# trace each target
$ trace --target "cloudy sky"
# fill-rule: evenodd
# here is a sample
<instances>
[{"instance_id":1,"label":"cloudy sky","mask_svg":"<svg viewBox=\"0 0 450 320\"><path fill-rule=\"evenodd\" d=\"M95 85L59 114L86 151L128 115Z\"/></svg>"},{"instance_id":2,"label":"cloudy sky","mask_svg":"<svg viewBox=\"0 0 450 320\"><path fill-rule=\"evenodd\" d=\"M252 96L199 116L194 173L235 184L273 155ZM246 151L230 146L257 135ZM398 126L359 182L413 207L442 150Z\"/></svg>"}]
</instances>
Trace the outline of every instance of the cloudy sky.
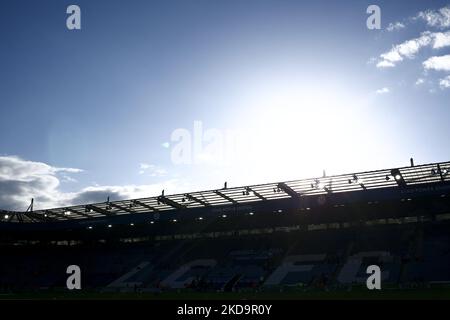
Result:
<instances>
[{"instance_id":1,"label":"cloudy sky","mask_svg":"<svg viewBox=\"0 0 450 320\"><path fill-rule=\"evenodd\" d=\"M445 146L449 137L450 59L450 3L446 1L348 1L252 0L86 1L42 0L38 1L6 0L0 2L0 208L25 210L31 197L35 199L37 209L111 199L153 196L165 189L166 194L218 188L226 181L234 186L320 176L323 169L332 174L407 165L412 155L418 164L450 160L450 150ZM66 26L66 8L75 2L81 9L81 30L68 30ZM381 30L368 30L366 9L373 3L381 8Z\"/></svg>"}]
</instances>

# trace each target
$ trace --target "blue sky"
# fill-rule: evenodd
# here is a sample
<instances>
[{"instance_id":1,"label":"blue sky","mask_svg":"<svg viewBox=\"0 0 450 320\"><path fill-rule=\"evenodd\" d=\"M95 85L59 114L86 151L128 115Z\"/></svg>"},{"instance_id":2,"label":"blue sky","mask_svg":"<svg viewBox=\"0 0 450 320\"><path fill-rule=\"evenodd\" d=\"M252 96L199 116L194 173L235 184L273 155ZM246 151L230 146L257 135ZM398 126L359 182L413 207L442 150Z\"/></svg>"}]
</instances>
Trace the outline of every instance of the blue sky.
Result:
<instances>
[{"instance_id":1,"label":"blue sky","mask_svg":"<svg viewBox=\"0 0 450 320\"><path fill-rule=\"evenodd\" d=\"M448 1L266 1L262 0L116 1L35 1L7 0L0 3L0 208L24 208L29 198L35 197L38 208L87 201L103 201L109 194L113 199L156 195L163 187L167 193L218 188L226 181L232 186L317 176L325 169L331 174L406 165L411 155L420 163L449 160L450 154L444 143L449 137L450 66L447 57L450 53L450 8ZM191 135L190 161L174 161L174 153L181 140L173 140L178 133ZM67 30L66 25L66 7L76 3L81 9L81 30ZM376 3L381 9L382 30L370 30L366 27L367 7ZM193 127L202 125L200 139ZM193 148L200 141L203 150ZM231 147L224 146L232 139Z\"/></svg>"}]
</instances>

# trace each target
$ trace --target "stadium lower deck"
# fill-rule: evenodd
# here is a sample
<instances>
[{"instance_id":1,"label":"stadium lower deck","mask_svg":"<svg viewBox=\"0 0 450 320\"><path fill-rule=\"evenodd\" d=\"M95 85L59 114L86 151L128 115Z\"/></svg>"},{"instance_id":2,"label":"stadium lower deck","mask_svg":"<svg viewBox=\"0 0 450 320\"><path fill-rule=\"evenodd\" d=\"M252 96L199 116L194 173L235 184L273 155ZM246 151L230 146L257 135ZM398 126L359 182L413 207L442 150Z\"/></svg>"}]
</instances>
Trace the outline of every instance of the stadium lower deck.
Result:
<instances>
[{"instance_id":1,"label":"stadium lower deck","mask_svg":"<svg viewBox=\"0 0 450 320\"><path fill-rule=\"evenodd\" d=\"M153 212L126 215L119 220L112 216L81 219L73 223L65 221L24 222L0 222L1 237L0 250L0 298L118 298L181 299L267 298L271 299L346 298L450 298L450 201L449 186L441 171L429 171L430 176L437 173L440 178L436 181L425 181L423 185L409 186L406 178L395 187L378 188L374 193L366 188L340 193L340 197L328 192L306 201L287 190L288 198L262 201L263 205L251 207L248 203L234 203L219 210L208 207L192 216L186 209L174 210L177 218L155 220ZM378 265L382 272L382 290L377 292L369 291L365 285L367 277L366 268L370 265ZM68 265L77 265L81 268L82 290L70 293L66 288Z\"/></svg>"},{"instance_id":2,"label":"stadium lower deck","mask_svg":"<svg viewBox=\"0 0 450 320\"><path fill-rule=\"evenodd\" d=\"M223 292L220 296L230 292L246 295L255 293L285 296L305 296L305 291L315 295L321 291L347 291L351 288L363 287L367 278L366 267L375 264L381 267L383 289L392 295L392 290L422 290L446 286L450 281L450 221L430 222L411 222L402 224L363 226L324 230L280 232L262 235L226 236L214 239L152 241L139 243L95 244L72 246L23 246L2 248L2 264L0 270L0 290L4 293L40 293L43 297L64 292L67 266L75 264L81 267L84 292L97 292L99 297L141 296L146 293L151 297L173 296L174 292L184 294L188 292L199 294ZM442 291L445 297L450 298L447 291Z\"/></svg>"}]
</instances>

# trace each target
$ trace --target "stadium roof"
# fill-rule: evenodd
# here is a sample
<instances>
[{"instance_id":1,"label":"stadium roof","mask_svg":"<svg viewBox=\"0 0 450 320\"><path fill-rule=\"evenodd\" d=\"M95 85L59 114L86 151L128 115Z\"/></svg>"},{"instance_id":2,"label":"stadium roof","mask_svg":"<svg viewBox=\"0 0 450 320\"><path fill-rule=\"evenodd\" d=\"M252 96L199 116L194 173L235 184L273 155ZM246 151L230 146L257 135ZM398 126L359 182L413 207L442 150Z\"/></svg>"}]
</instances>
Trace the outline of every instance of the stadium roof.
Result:
<instances>
[{"instance_id":1,"label":"stadium roof","mask_svg":"<svg viewBox=\"0 0 450 320\"><path fill-rule=\"evenodd\" d=\"M118 201L111 201L41 210L29 210L25 212L8 211L2 210L0 220L6 222L28 222L61 221L134 214L153 213L159 213L176 210L204 207L213 207L231 205L237 205L278 199L308 197L314 195L349 192L394 187L400 188L432 183L436 183L450 181L450 162L438 163L372 171L281 182L195 192Z\"/></svg>"}]
</instances>

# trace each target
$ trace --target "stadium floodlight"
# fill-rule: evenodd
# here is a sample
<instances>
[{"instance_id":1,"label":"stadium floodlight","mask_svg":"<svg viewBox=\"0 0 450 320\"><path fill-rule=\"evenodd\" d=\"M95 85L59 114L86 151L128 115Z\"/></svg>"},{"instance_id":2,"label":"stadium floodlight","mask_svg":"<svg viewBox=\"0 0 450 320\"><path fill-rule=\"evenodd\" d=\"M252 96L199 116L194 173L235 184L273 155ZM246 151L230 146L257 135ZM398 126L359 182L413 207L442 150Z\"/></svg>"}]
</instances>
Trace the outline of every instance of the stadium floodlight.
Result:
<instances>
[{"instance_id":1,"label":"stadium floodlight","mask_svg":"<svg viewBox=\"0 0 450 320\"><path fill-rule=\"evenodd\" d=\"M360 178L355 174L353 174L353 178L348 180L348 183L351 184L358 184L365 190L367 189L364 184L364 180ZM385 180L389 180L388 178Z\"/></svg>"},{"instance_id":2,"label":"stadium floodlight","mask_svg":"<svg viewBox=\"0 0 450 320\"><path fill-rule=\"evenodd\" d=\"M9 219L9 215L7 214L5 214L4 217L5 220Z\"/></svg>"},{"instance_id":3,"label":"stadium floodlight","mask_svg":"<svg viewBox=\"0 0 450 320\"><path fill-rule=\"evenodd\" d=\"M437 170L432 169L437 173L435 175L439 174L441 181L444 181L444 178L449 172L448 168L442 169L440 165L441 164L437 164Z\"/></svg>"},{"instance_id":4,"label":"stadium floodlight","mask_svg":"<svg viewBox=\"0 0 450 320\"><path fill-rule=\"evenodd\" d=\"M109 223L108 228L112 228L112 225L110 224Z\"/></svg>"},{"instance_id":5,"label":"stadium floodlight","mask_svg":"<svg viewBox=\"0 0 450 320\"><path fill-rule=\"evenodd\" d=\"M69 211L65 211L64 214L65 215L67 216L71 214L71 212Z\"/></svg>"},{"instance_id":6,"label":"stadium floodlight","mask_svg":"<svg viewBox=\"0 0 450 320\"><path fill-rule=\"evenodd\" d=\"M150 224L154 224L154 221L150 221Z\"/></svg>"},{"instance_id":7,"label":"stadium floodlight","mask_svg":"<svg viewBox=\"0 0 450 320\"><path fill-rule=\"evenodd\" d=\"M448 168L443 169L442 170L438 164L438 170L434 169L431 170L431 174L434 175L432 176L440 174L444 176L448 174L449 172Z\"/></svg>"},{"instance_id":8,"label":"stadium floodlight","mask_svg":"<svg viewBox=\"0 0 450 320\"><path fill-rule=\"evenodd\" d=\"M329 193L331 192L331 188L328 186L327 186L325 182L321 182L319 179L315 179L315 183L311 183L311 188L314 189L319 190L323 190ZM347 181L350 183L352 183L352 180Z\"/></svg>"},{"instance_id":9,"label":"stadium floodlight","mask_svg":"<svg viewBox=\"0 0 450 320\"><path fill-rule=\"evenodd\" d=\"M203 217L198 217L198 220L203 220Z\"/></svg>"},{"instance_id":10,"label":"stadium floodlight","mask_svg":"<svg viewBox=\"0 0 450 320\"><path fill-rule=\"evenodd\" d=\"M357 178L356 174L353 174L353 175L352 179L348 179L348 183L350 184L354 183L358 183L359 181L358 176Z\"/></svg>"},{"instance_id":11,"label":"stadium floodlight","mask_svg":"<svg viewBox=\"0 0 450 320\"><path fill-rule=\"evenodd\" d=\"M405 187L406 185L406 183L399 169L392 169L391 172L391 174L394 178L398 185L399 186L401 187Z\"/></svg>"},{"instance_id":12,"label":"stadium floodlight","mask_svg":"<svg viewBox=\"0 0 450 320\"><path fill-rule=\"evenodd\" d=\"M92 230L94 228L92 226L88 226L87 229Z\"/></svg>"},{"instance_id":13,"label":"stadium floodlight","mask_svg":"<svg viewBox=\"0 0 450 320\"><path fill-rule=\"evenodd\" d=\"M227 216L228 215L224 214L223 213L222 218L226 218Z\"/></svg>"},{"instance_id":14,"label":"stadium floodlight","mask_svg":"<svg viewBox=\"0 0 450 320\"><path fill-rule=\"evenodd\" d=\"M172 222L176 223L177 221L177 219L173 219Z\"/></svg>"},{"instance_id":15,"label":"stadium floodlight","mask_svg":"<svg viewBox=\"0 0 450 320\"><path fill-rule=\"evenodd\" d=\"M249 212L249 215L252 215L250 216L254 215L254 212Z\"/></svg>"},{"instance_id":16,"label":"stadium floodlight","mask_svg":"<svg viewBox=\"0 0 450 320\"><path fill-rule=\"evenodd\" d=\"M130 226L134 226L134 223L130 223Z\"/></svg>"},{"instance_id":17,"label":"stadium floodlight","mask_svg":"<svg viewBox=\"0 0 450 320\"><path fill-rule=\"evenodd\" d=\"M326 185L325 183L320 181L319 179L315 179L315 183L311 183L311 188L314 189L320 190L321 189L325 189L323 190L328 191L328 189L326 189ZM349 183L351 183L350 181L349 179Z\"/></svg>"},{"instance_id":18,"label":"stadium floodlight","mask_svg":"<svg viewBox=\"0 0 450 320\"><path fill-rule=\"evenodd\" d=\"M319 189L320 187L319 188L320 181L317 179L313 180L316 182L312 183L311 184L311 188L314 189Z\"/></svg>"}]
</instances>

